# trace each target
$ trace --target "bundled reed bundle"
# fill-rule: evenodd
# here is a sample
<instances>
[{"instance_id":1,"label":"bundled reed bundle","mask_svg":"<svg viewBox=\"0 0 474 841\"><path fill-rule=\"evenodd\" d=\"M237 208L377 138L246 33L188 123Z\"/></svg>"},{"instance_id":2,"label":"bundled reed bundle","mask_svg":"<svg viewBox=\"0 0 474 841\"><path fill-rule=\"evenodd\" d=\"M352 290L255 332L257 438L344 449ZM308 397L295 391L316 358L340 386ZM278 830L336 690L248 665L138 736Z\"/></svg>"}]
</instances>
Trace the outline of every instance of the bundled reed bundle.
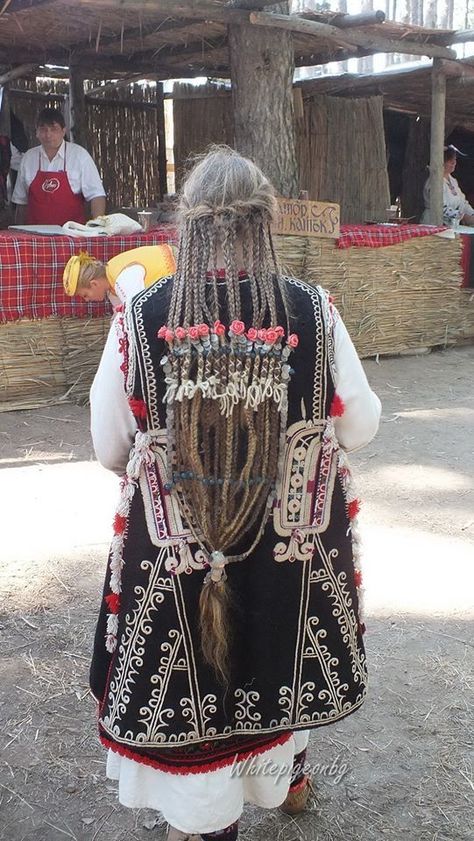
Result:
<instances>
[{"instance_id":1,"label":"bundled reed bundle","mask_svg":"<svg viewBox=\"0 0 474 841\"><path fill-rule=\"evenodd\" d=\"M274 236L274 245L278 261L284 273L299 278L304 278L306 261L307 247L309 241L307 237L287 236L279 236Z\"/></svg>"},{"instance_id":2,"label":"bundled reed bundle","mask_svg":"<svg viewBox=\"0 0 474 841\"><path fill-rule=\"evenodd\" d=\"M97 369L111 323L111 318L107 317L85 320L69 318L62 321L64 340L64 348L63 363L67 385L70 390L71 397L75 402L82 403L87 402L91 383Z\"/></svg>"},{"instance_id":3,"label":"bundled reed bundle","mask_svg":"<svg viewBox=\"0 0 474 841\"><path fill-rule=\"evenodd\" d=\"M66 390L66 379L62 361L63 349L62 329L60 320L51 318L39 321L23 320L2 324L0 330L0 409L32 408L51 402L55 402Z\"/></svg>"},{"instance_id":4,"label":"bundled reed bundle","mask_svg":"<svg viewBox=\"0 0 474 841\"><path fill-rule=\"evenodd\" d=\"M0 411L38 407L68 399L86 402L92 380L97 368L110 324L110 317L91 319L87 321L71 318L52 318L34 321L24 320L2 324L0 331Z\"/></svg>"}]
</instances>

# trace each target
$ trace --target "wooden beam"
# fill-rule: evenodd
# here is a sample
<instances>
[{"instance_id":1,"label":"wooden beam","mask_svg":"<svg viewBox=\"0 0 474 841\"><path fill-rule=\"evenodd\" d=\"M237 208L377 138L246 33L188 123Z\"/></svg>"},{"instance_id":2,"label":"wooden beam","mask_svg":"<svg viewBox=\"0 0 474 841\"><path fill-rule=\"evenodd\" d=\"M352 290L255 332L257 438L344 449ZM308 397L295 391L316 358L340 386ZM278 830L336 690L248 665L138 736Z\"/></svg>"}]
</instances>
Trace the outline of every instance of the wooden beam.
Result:
<instances>
[{"instance_id":1,"label":"wooden beam","mask_svg":"<svg viewBox=\"0 0 474 841\"><path fill-rule=\"evenodd\" d=\"M86 94L86 99L101 101L105 93L106 96L109 92L114 91L122 87L126 87L135 82L144 78L143 73L135 73L122 79L118 79L107 84L95 87L88 90ZM154 80L154 74L150 74L148 78Z\"/></svg>"},{"instance_id":2,"label":"wooden beam","mask_svg":"<svg viewBox=\"0 0 474 841\"><path fill-rule=\"evenodd\" d=\"M443 60L440 59L438 64L440 71L442 71L447 78L468 79L474 77L474 66L466 64L462 64L459 62Z\"/></svg>"},{"instance_id":3,"label":"wooden beam","mask_svg":"<svg viewBox=\"0 0 474 841\"><path fill-rule=\"evenodd\" d=\"M255 25L281 28L287 31L310 35L344 45L360 46L375 52L394 52L413 55L422 55L450 59L456 58L454 51L438 45L380 37L377 33L373 34L360 32L355 29L346 29L342 31L336 27L314 21L307 20L294 16L271 14L263 12L251 12L250 17L250 22Z\"/></svg>"},{"instance_id":4,"label":"wooden beam","mask_svg":"<svg viewBox=\"0 0 474 841\"><path fill-rule=\"evenodd\" d=\"M47 93L35 91L30 91L26 89L15 89L9 88L9 95L13 98L40 100L47 102L57 103L65 100L67 94Z\"/></svg>"},{"instance_id":5,"label":"wooden beam","mask_svg":"<svg viewBox=\"0 0 474 841\"><path fill-rule=\"evenodd\" d=\"M432 72L431 122L430 159L430 222L435 225L441 225L443 221L443 182L444 160L445 124L446 98L446 78L442 70L439 66L439 62L435 59Z\"/></svg>"},{"instance_id":6,"label":"wooden beam","mask_svg":"<svg viewBox=\"0 0 474 841\"><path fill-rule=\"evenodd\" d=\"M4 85L16 79L29 75L33 71L37 69L38 65L36 64L22 64L5 73L0 76L0 85Z\"/></svg>"},{"instance_id":7,"label":"wooden beam","mask_svg":"<svg viewBox=\"0 0 474 841\"><path fill-rule=\"evenodd\" d=\"M167 178L166 134L163 83L158 83L156 89L156 99L157 121L158 138L159 146L158 151L159 173L159 178L160 198L162 199L164 195L168 193Z\"/></svg>"},{"instance_id":8,"label":"wooden beam","mask_svg":"<svg viewBox=\"0 0 474 841\"><path fill-rule=\"evenodd\" d=\"M130 11L155 14L162 13L164 18L168 15L178 18L183 17L199 20L231 23L248 22L248 12L243 9L221 5L217 6L211 3L200 0L61 0L61 4L67 4L77 8L86 8L90 6L97 10Z\"/></svg>"},{"instance_id":9,"label":"wooden beam","mask_svg":"<svg viewBox=\"0 0 474 841\"><path fill-rule=\"evenodd\" d=\"M458 30L452 35L447 43L453 44L458 43L464 43L474 41L474 28L469 30Z\"/></svg>"},{"instance_id":10,"label":"wooden beam","mask_svg":"<svg viewBox=\"0 0 474 841\"><path fill-rule=\"evenodd\" d=\"M86 95L85 100L87 104L102 106L107 107L105 106L117 107L122 106L133 109L156 112L156 103L142 100L125 99L117 98L106 98L90 97Z\"/></svg>"},{"instance_id":11,"label":"wooden beam","mask_svg":"<svg viewBox=\"0 0 474 841\"><path fill-rule=\"evenodd\" d=\"M369 12L364 12L356 14L347 14L335 17L331 19L331 24L339 28L343 28L344 29L352 27L374 25L383 23L386 18L385 11L380 10Z\"/></svg>"},{"instance_id":12,"label":"wooden beam","mask_svg":"<svg viewBox=\"0 0 474 841\"><path fill-rule=\"evenodd\" d=\"M84 83L84 78L83 69L71 64L69 72L69 99L70 121L70 133L72 141L82 146L87 147L87 135L85 106Z\"/></svg>"}]
</instances>

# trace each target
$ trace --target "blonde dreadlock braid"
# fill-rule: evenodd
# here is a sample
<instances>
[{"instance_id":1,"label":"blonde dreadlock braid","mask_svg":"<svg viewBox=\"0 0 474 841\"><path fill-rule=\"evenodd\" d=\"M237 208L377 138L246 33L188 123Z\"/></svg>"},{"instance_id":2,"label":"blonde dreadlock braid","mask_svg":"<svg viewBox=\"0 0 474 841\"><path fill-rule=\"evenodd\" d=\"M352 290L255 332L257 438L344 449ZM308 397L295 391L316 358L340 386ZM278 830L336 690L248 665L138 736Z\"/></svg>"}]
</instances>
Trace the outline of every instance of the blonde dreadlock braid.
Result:
<instances>
[{"instance_id":1,"label":"blonde dreadlock braid","mask_svg":"<svg viewBox=\"0 0 474 841\"><path fill-rule=\"evenodd\" d=\"M181 197L181 239L166 328L160 328L170 345L169 359L163 360L168 383L168 427L174 450L169 458L174 486L195 538L208 554L211 570L207 574L200 598L201 645L204 657L224 683L229 676L228 596L224 566L228 562L245 558L257 543L264 528L277 476L279 447L286 418L279 396L289 376L286 361L290 348L281 348L283 328L277 328L277 312L286 313L284 293L271 240L270 226L277 207L272 186L254 164L227 147L214 147L193 169L184 184ZM218 258L226 270L222 282L218 282L217 269ZM251 334L244 332L244 311L250 320ZM238 269L244 269L247 283L241 283ZM229 554L238 545L239 555Z\"/></svg>"}]
</instances>

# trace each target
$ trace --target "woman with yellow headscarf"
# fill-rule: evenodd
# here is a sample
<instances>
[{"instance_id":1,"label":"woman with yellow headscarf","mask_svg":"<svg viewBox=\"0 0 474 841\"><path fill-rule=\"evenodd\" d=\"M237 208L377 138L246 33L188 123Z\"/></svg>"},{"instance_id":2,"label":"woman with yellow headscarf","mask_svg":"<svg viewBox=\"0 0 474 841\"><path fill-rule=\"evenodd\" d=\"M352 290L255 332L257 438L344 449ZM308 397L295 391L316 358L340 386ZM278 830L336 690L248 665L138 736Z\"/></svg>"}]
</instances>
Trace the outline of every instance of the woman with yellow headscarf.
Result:
<instances>
[{"instance_id":1,"label":"woman with yellow headscarf","mask_svg":"<svg viewBox=\"0 0 474 841\"><path fill-rule=\"evenodd\" d=\"M63 275L63 287L68 296L78 295L86 301L103 301L107 296L114 306L124 303L137 293L150 286L157 280L175 273L175 261L172 248L167 244L144 246L127 251L115 256L105 264L83 251L71 257L65 267Z\"/></svg>"}]
</instances>

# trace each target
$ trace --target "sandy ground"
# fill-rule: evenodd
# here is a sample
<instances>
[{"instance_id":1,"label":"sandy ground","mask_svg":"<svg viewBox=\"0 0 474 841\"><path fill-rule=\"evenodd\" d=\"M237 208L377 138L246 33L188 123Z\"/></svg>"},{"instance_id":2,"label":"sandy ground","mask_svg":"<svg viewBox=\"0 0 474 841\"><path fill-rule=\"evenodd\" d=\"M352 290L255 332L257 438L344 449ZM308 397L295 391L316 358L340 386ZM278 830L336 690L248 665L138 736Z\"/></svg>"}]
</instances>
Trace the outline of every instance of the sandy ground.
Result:
<instances>
[{"instance_id":1,"label":"sandy ground","mask_svg":"<svg viewBox=\"0 0 474 841\"><path fill-rule=\"evenodd\" d=\"M371 694L363 710L343 722L313 733L310 758L319 768L314 777L315 795L306 814L295 820L253 808L244 811L240 837L249 841L400 841L465 841L472 837L474 788L473 769L473 717L474 649L473 620L474 454L474 347L366 363L367 374L385 404L380 433L372 445L352 457L362 495L368 618L367 647L371 673ZM86 408L66 406L0 415L0 505L1 515L0 614L0 838L6 841L152 841L164 838L165 827L152 812L127 810L117 803L114 785L104 780L104 755L96 739L93 704L87 682L89 653L104 571L118 481L94 463L88 436Z\"/></svg>"}]
</instances>

